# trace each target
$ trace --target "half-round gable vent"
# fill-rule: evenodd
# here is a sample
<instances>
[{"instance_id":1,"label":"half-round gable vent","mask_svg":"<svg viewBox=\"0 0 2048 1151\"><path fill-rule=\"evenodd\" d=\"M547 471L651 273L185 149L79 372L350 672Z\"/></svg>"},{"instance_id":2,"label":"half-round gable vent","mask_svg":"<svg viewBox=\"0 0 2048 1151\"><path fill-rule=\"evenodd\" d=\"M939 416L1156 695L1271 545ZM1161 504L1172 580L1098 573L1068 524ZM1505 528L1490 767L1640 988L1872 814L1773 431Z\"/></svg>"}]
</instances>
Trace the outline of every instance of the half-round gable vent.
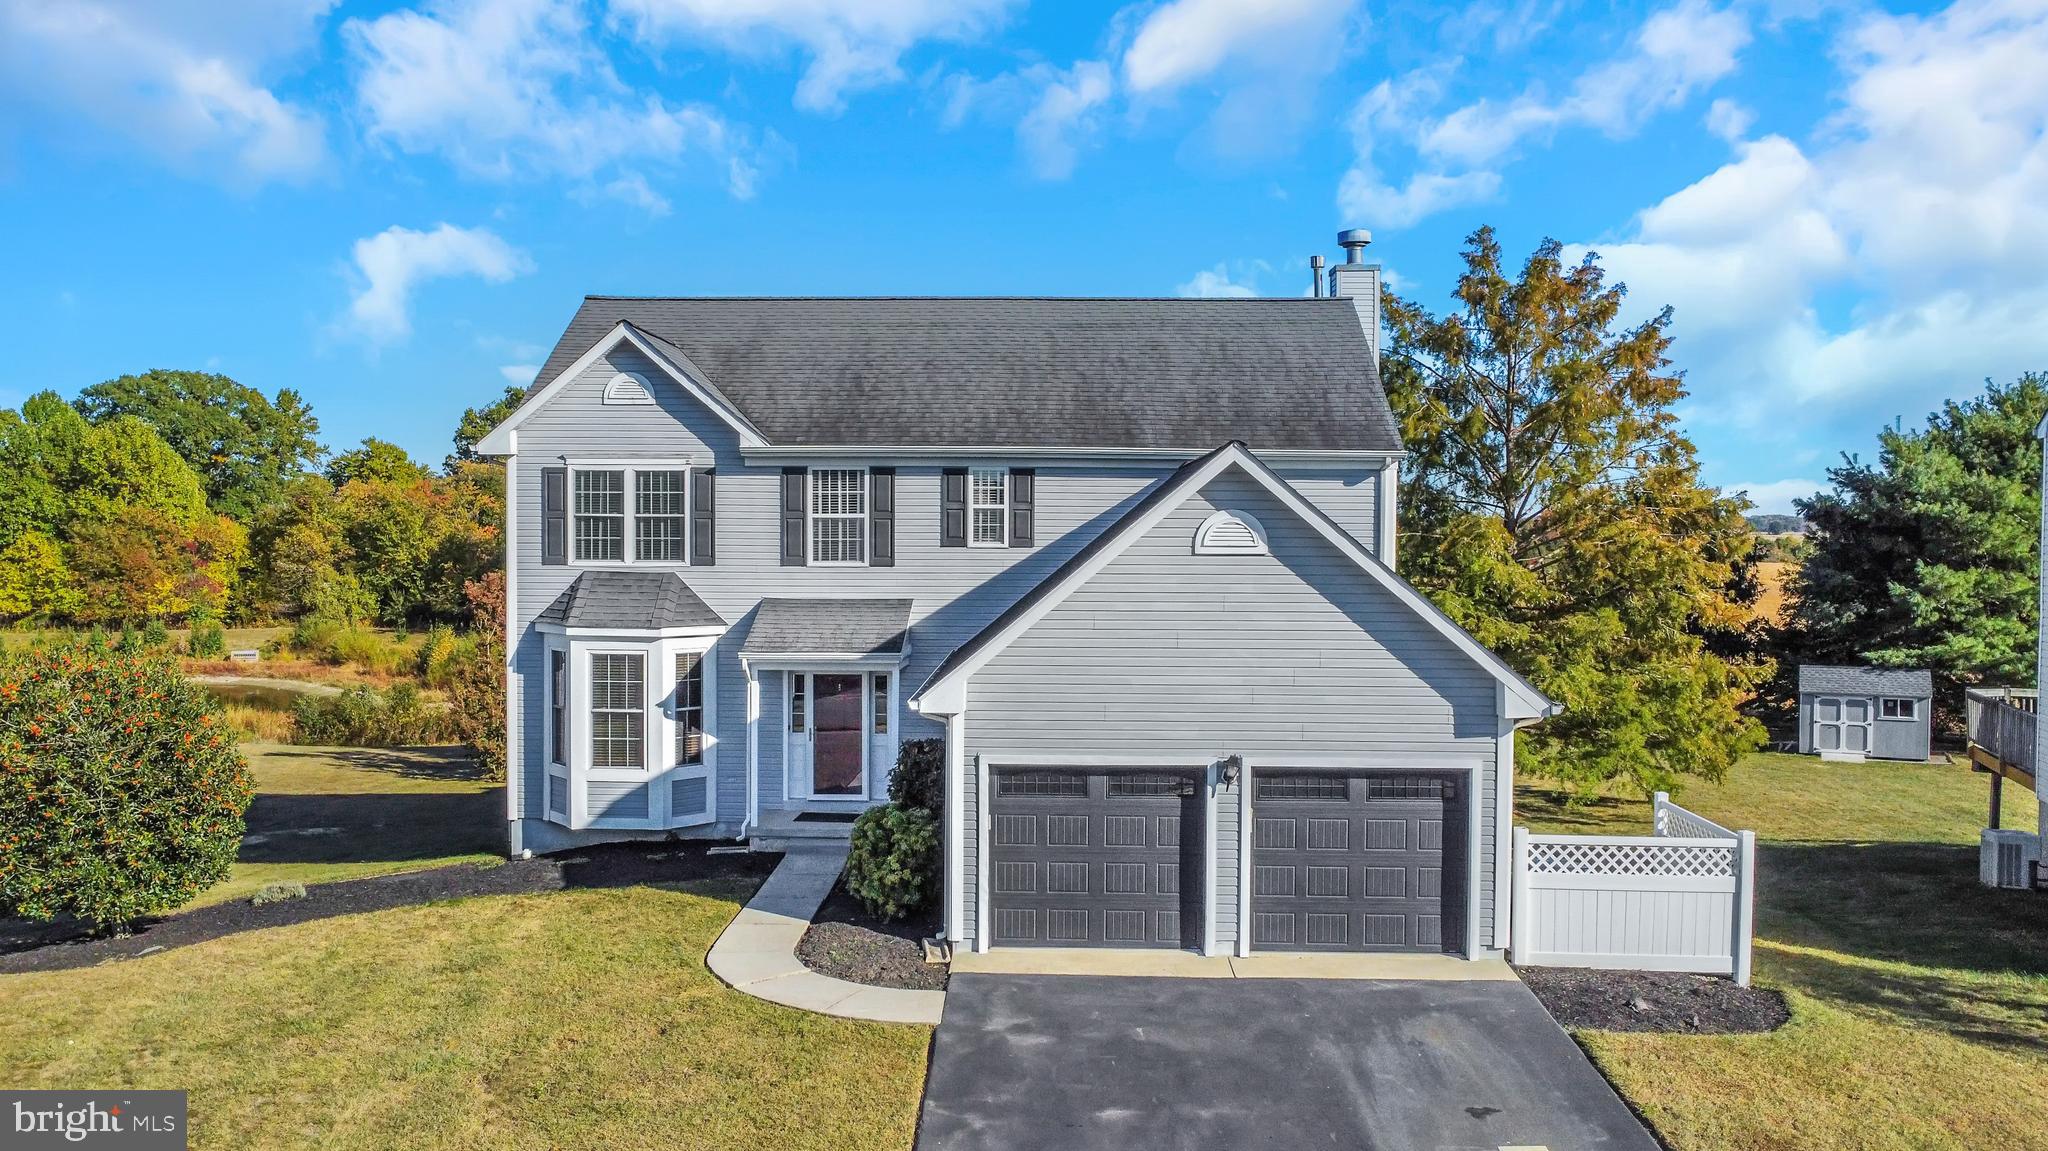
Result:
<instances>
[{"instance_id":1,"label":"half-round gable vent","mask_svg":"<svg viewBox=\"0 0 2048 1151\"><path fill-rule=\"evenodd\" d=\"M1260 555L1269 554L1266 532L1257 519L1247 512L1220 510L1205 518L1195 533L1193 551L1199 555L1211 554Z\"/></svg>"},{"instance_id":2,"label":"half-round gable vent","mask_svg":"<svg viewBox=\"0 0 2048 1151\"><path fill-rule=\"evenodd\" d=\"M645 377L634 373L618 373L608 382L603 392L603 402L609 404L651 405L655 402Z\"/></svg>"}]
</instances>

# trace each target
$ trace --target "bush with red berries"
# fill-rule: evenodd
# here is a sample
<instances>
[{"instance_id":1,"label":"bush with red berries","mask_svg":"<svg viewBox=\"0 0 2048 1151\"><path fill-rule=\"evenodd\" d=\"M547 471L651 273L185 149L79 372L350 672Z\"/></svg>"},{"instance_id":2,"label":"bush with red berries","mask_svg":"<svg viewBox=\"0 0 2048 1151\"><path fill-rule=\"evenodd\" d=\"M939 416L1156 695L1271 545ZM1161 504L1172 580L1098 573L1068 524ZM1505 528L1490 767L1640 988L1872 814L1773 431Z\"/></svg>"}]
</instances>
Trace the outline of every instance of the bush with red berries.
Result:
<instances>
[{"instance_id":1,"label":"bush with red berries","mask_svg":"<svg viewBox=\"0 0 2048 1151\"><path fill-rule=\"evenodd\" d=\"M124 653L88 645L17 653L0 663L0 911L38 919L72 916L106 930L121 930L139 918L176 908L227 875L238 848L253 790L251 776L216 702L161 653Z\"/></svg>"}]
</instances>

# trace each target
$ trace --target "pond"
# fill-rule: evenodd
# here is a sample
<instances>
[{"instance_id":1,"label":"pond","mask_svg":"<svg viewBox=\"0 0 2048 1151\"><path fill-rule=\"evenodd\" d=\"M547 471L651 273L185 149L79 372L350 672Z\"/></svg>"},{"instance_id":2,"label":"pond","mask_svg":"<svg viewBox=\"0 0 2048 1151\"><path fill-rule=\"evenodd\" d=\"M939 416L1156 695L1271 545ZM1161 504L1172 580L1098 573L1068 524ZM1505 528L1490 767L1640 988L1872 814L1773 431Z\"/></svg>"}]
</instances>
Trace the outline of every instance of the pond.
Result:
<instances>
[{"instance_id":1,"label":"pond","mask_svg":"<svg viewBox=\"0 0 2048 1151\"><path fill-rule=\"evenodd\" d=\"M203 683L199 685L222 704L240 705L263 711L291 712L297 702L305 693L293 689L269 685L228 683Z\"/></svg>"}]
</instances>

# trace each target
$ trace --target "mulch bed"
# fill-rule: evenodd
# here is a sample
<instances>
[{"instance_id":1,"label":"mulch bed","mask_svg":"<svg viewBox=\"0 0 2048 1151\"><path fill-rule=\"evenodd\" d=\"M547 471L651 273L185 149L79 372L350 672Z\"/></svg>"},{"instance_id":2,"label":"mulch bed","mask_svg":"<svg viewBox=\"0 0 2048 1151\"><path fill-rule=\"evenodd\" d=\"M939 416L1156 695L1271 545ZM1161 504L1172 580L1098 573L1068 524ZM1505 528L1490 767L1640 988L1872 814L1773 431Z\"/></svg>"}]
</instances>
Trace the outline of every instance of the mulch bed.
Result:
<instances>
[{"instance_id":1,"label":"mulch bed","mask_svg":"<svg viewBox=\"0 0 2048 1151\"><path fill-rule=\"evenodd\" d=\"M921 940L941 932L937 910L915 915L901 922L885 922L871 916L837 883L796 948L797 958L810 969L835 978L874 986L914 990L944 990L948 983L948 968L942 964L926 964Z\"/></svg>"},{"instance_id":2,"label":"mulch bed","mask_svg":"<svg viewBox=\"0 0 2048 1151\"><path fill-rule=\"evenodd\" d=\"M1700 1034L1760 1033L1775 1030L1790 1019L1783 997L1774 990L1740 987L1727 978L1682 973L1518 966L1517 972L1559 1024L1567 1029Z\"/></svg>"},{"instance_id":3,"label":"mulch bed","mask_svg":"<svg viewBox=\"0 0 2048 1151\"><path fill-rule=\"evenodd\" d=\"M605 888L701 881L765 879L782 857L772 853L708 853L709 843L698 842L609 844L492 865L456 865L400 874L308 886L306 897L259 905L241 899L141 923L127 937L95 938L80 924L70 921L43 923L0 918L0 974L71 969L130 958L252 930L472 896L531 894L575 888Z\"/></svg>"}]
</instances>

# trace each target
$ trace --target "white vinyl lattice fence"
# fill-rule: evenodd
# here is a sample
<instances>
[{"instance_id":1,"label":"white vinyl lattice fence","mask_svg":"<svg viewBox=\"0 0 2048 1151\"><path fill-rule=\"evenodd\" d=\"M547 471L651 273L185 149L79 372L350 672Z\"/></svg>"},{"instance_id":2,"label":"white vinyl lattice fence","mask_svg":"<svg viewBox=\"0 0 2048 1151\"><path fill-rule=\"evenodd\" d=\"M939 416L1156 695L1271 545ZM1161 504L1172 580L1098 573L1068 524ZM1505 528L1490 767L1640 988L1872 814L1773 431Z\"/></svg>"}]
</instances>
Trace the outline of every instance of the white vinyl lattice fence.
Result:
<instances>
[{"instance_id":1,"label":"white vinyl lattice fence","mask_svg":"<svg viewBox=\"0 0 2048 1151\"><path fill-rule=\"evenodd\" d=\"M1734 832L1671 802L1661 791L1655 798L1653 836L1532 835L1526 828L1515 827L1511 941L1513 959L1520 964L1686 971L1731 975L1740 985L1749 983L1756 853L1754 832Z\"/></svg>"}]
</instances>

